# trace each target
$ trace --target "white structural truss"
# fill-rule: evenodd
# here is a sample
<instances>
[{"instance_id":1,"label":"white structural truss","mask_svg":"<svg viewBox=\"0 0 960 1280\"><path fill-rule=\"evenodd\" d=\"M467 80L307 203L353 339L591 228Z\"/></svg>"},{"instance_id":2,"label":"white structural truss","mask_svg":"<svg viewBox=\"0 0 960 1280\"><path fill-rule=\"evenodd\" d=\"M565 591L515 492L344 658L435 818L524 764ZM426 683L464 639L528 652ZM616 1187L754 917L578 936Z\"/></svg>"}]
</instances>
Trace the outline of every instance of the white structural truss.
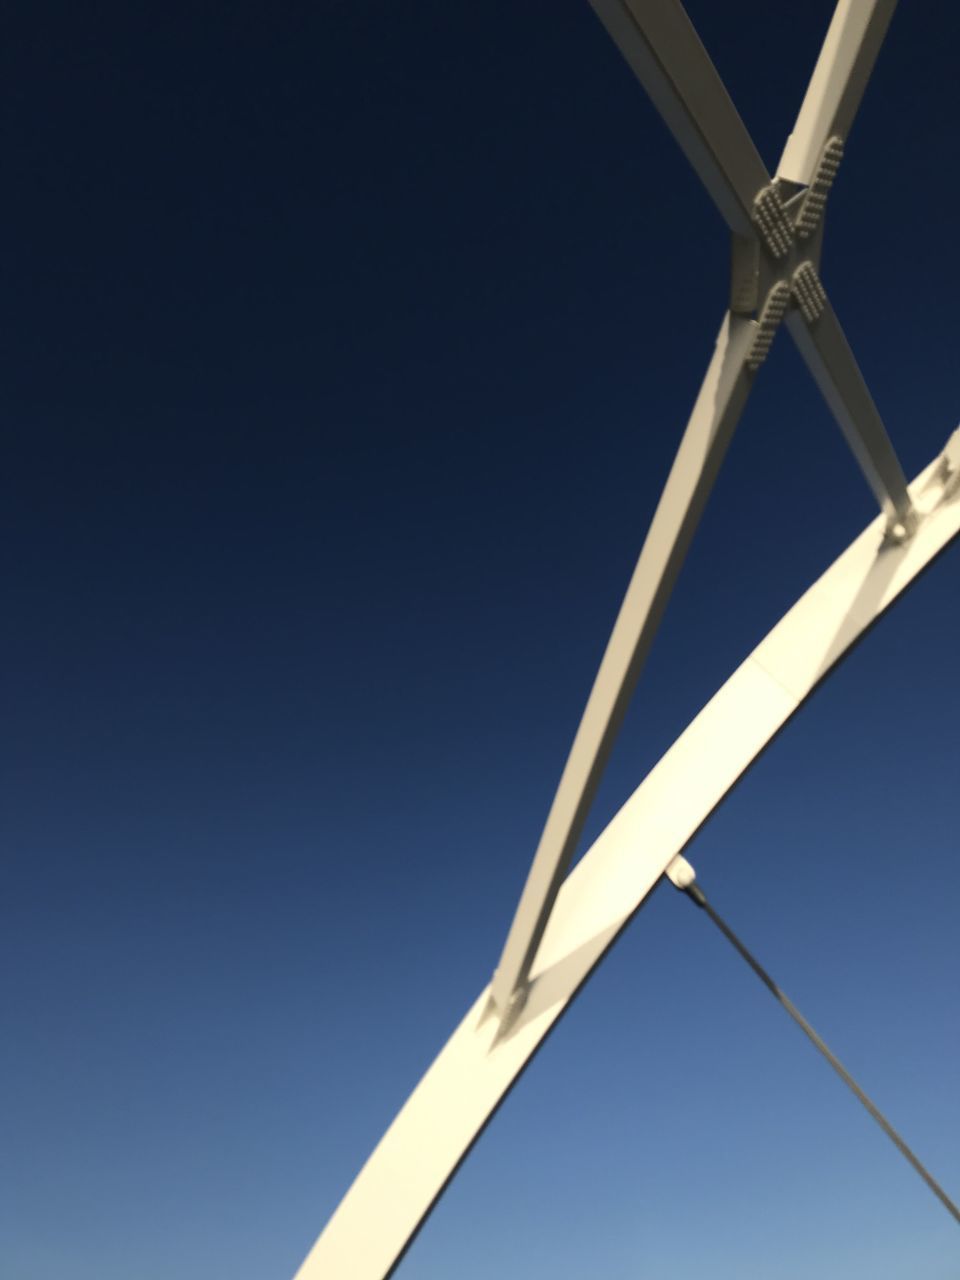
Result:
<instances>
[{"instance_id":1,"label":"white structural truss","mask_svg":"<svg viewBox=\"0 0 960 1280\"><path fill-rule=\"evenodd\" d=\"M377 1146L298 1272L298 1280L380 1280L389 1275L489 1119L559 1016L654 886L753 761L836 663L960 530L960 431L909 486L819 275L824 209L847 138L895 6L895 0L840 0L776 176L769 175L679 0L589 0L698 174L731 232L731 296L716 345L583 714L493 980L474 1003ZM781 322L795 341L879 503L880 514L796 603L722 686L655 766L569 875L569 866L612 744L743 407Z\"/></svg>"}]
</instances>

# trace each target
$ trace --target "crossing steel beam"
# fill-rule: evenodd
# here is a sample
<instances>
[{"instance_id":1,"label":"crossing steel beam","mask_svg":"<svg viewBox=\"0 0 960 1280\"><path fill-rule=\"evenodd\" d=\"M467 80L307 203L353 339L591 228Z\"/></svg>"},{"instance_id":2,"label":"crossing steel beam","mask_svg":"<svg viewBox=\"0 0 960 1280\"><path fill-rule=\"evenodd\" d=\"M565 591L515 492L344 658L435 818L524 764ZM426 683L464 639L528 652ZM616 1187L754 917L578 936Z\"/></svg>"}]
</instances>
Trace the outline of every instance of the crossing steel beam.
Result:
<instances>
[{"instance_id":1,"label":"crossing steel beam","mask_svg":"<svg viewBox=\"0 0 960 1280\"><path fill-rule=\"evenodd\" d=\"M820 278L824 210L896 0L840 0L776 176L771 178L679 0L589 0L711 195L732 236L732 292L713 353L578 728L496 972L381 1140L298 1272L298 1280L383 1280L391 1273L453 1174L545 1036L665 871L760 753L833 667L960 531L960 431L909 488L880 416ZM754 381L782 324L786 324L882 509L880 514L778 623L674 743L571 872L570 866L608 754Z\"/></svg>"}]
</instances>

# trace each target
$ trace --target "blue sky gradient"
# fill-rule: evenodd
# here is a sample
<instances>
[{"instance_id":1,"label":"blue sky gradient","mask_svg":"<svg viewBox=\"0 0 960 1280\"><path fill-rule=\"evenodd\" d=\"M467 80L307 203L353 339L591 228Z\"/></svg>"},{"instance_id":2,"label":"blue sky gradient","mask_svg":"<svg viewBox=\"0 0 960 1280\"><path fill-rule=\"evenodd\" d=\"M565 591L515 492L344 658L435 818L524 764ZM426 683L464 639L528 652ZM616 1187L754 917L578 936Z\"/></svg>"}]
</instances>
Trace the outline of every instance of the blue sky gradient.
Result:
<instances>
[{"instance_id":1,"label":"blue sky gradient","mask_svg":"<svg viewBox=\"0 0 960 1280\"><path fill-rule=\"evenodd\" d=\"M14 9L5 46L8 282L4 407L4 672L0 1270L12 1280L257 1280L291 1275L385 1127L492 971L567 749L726 305L724 226L584 0L507 4L102 4L91 10L42 1ZM661 887L624 935L513 1092L397 1272L401 1280L520 1277L692 1280L946 1280L960 1265L956 1226L700 913ZM952 547L817 693L687 851L713 900L956 1198L960 1191L956 665L960 553ZM901 6L862 109L828 211L823 276L910 476L932 459L958 422L955 260L957 96L948 4ZM785 334L762 371L620 738L586 833L594 836L686 723L767 629L873 516L872 499ZM689 9L769 167L775 166L827 26L830 4L698 3Z\"/></svg>"}]
</instances>

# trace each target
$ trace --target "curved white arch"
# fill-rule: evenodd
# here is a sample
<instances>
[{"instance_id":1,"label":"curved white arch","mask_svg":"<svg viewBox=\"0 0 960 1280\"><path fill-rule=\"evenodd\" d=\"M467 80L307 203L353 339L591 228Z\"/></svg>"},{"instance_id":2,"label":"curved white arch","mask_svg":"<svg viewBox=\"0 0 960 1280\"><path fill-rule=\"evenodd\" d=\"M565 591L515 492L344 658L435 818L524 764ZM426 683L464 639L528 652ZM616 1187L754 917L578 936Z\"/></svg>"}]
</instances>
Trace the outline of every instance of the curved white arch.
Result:
<instances>
[{"instance_id":1,"label":"curved white arch","mask_svg":"<svg viewBox=\"0 0 960 1280\"><path fill-rule=\"evenodd\" d=\"M391 1273L464 1157L553 1025L664 872L755 759L844 654L960 532L960 430L945 450L909 487L920 521L914 536L900 546L889 542L884 516L876 518L789 611L712 698L652 770L565 880L540 945L526 1004L508 1034L498 1040L499 1019L489 1015L489 987L480 994L379 1143L297 1273L297 1280L382 1280Z\"/></svg>"}]
</instances>

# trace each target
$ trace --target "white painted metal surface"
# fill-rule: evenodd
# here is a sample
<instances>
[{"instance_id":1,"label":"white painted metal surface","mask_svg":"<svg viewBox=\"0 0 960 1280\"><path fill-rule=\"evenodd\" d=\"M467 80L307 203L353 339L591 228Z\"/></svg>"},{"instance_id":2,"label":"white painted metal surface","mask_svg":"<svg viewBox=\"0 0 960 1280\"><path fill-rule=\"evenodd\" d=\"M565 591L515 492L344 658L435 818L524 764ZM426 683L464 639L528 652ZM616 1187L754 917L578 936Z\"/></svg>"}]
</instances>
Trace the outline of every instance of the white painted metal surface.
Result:
<instances>
[{"instance_id":1,"label":"white painted metal surface","mask_svg":"<svg viewBox=\"0 0 960 1280\"><path fill-rule=\"evenodd\" d=\"M898 0L839 0L793 131L786 144L778 169L779 178L803 185L811 183L823 147L832 135L846 138L855 116Z\"/></svg>"},{"instance_id":2,"label":"white painted metal surface","mask_svg":"<svg viewBox=\"0 0 960 1280\"><path fill-rule=\"evenodd\" d=\"M710 59L678 0L589 0L737 237L760 241L759 309L770 285L793 274L795 268L808 259L816 269L819 262L819 243L797 243L788 224L780 223L788 244L782 254L772 253L758 213L758 197L767 192L770 204L778 204L788 193L771 193L771 180ZM825 143L835 134L844 142L852 124L897 0L840 0L777 176L804 184L812 183ZM870 394L851 393L860 375L855 361L832 342L832 361L816 358L810 368L826 398L838 421L873 489L883 484L882 503L903 516L905 480ZM808 342L797 344L805 361L817 352ZM832 320L847 353L850 349L834 316Z\"/></svg>"},{"instance_id":3,"label":"white painted metal surface","mask_svg":"<svg viewBox=\"0 0 960 1280\"><path fill-rule=\"evenodd\" d=\"M907 491L900 464L818 275L824 203L896 0L841 0L776 180L773 184L678 0L590 0L698 173L733 232L733 281L729 311L584 713L493 982L482 992L378 1145L298 1272L298 1280L382 1280L389 1275L476 1138L552 1026L665 870L678 883L690 869L680 855L707 817L835 663L960 530L960 433ZM882 513L781 620L674 743L565 880L566 874L610 747L755 375L781 322L787 324L881 506Z\"/></svg>"},{"instance_id":4,"label":"white painted metal surface","mask_svg":"<svg viewBox=\"0 0 960 1280\"><path fill-rule=\"evenodd\" d=\"M911 518L903 473L877 408L830 302L826 300L818 320L811 325L798 309L788 311L784 322L843 434L881 508L892 522L900 520L909 526Z\"/></svg>"},{"instance_id":5,"label":"white painted metal surface","mask_svg":"<svg viewBox=\"0 0 960 1280\"><path fill-rule=\"evenodd\" d=\"M572 871L562 887L536 959L528 1001L509 1034L496 1043L498 1018L488 1015L489 989L482 992L378 1145L300 1269L296 1280L382 1280L390 1273L476 1138L554 1023L677 854L681 852L747 768L844 653L960 531L960 431L943 454L911 485L911 495L921 517L917 533L902 545L890 544L880 515L801 598L722 687L667 752Z\"/></svg>"},{"instance_id":6,"label":"white painted metal surface","mask_svg":"<svg viewBox=\"0 0 960 1280\"><path fill-rule=\"evenodd\" d=\"M605 652L559 784L491 988L492 1001L500 1011L507 1011L514 992L523 989L561 884L569 866L617 732L746 400L752 380L747 364L756 331L753 322L726 313L710 363Z\"/></svg>"},{"instance_id":7,"label":"white painted metal surface","mask_svg":"<svg viewBox=\"0 0 960 1280\"><path fill-rule=\"evenodd\" d=\"M708 54L678 0L590 0L590 3L646 91L708 191L733 233L752 237L752 205L757 192L770 181L766 169Z\"/></svg>"},{"instance_id":8,"label":"white painted metal surface","mask_svg":"<svg viewBox=\"0 0 960 1280\"><path fill-rule=\"evenodd\" d=\"M492 982L491 1003L508 1028L526 997L528 980L555 899L574 852L619 725L750 388L781 322L785 322L892 528L905 535L914 525L905 479L883 422L818 276L823 210L844 147L832 130L850 127L893 9L891 0L865 0L855 12L842 0L832 23L794 134L818 149L810 175L809 202L801 194L785 206L679 0L590 0L734 231L732 300L713 357L574 740Z\"/></svg>"}]
</instances>

